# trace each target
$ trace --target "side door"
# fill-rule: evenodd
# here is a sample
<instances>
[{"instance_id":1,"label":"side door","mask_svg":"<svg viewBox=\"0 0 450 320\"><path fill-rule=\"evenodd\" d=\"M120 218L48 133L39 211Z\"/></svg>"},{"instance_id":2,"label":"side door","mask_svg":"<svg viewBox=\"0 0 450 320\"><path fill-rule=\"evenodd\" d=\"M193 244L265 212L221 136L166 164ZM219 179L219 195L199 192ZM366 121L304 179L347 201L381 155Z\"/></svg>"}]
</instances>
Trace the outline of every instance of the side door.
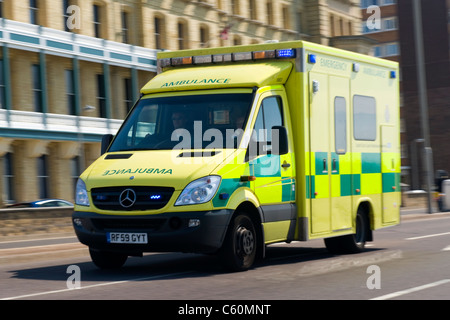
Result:
<instances>
[{"instance_id":1,"label":"side door","mask_svg":"<svg viewBox=\"0 0 450 320\"><path fill-rule=\"evenodd\" d=\"M264 223L279 223L276 228L268 228L265 224L265 241L271 241L285 239L287 235L290 225L290 221L295 218L295 212L292 202L295 202L295 182L293 178L293 165L292 161L291 148L287 154L279 155L272 152L278 147L277 140L278 134L272 131L273 126L286 126L286 118L285 109L288 108L284 91L278 91L274 90L261 94L259 101L259 107L253 129L253 137L248 150L250 171L251 175L255 177L251 184L251 186L260 202L264 217Z\"/></svg>"},{"instance_id":2,"label":"side door","mask_svg":"<svg viewBox=\"0 0 450 320\"><path fill-rule=\"evenodd\" d=\"M311 206L310 225L312 234L319 234L331 232L331 168L330 164L331 136L331 118L330 109L328 75L315 72L309 72L310 109L310 175L310 196Z\"/></svg>"},{"instance_id":3,"label":"side door","mask_svg":"<svg viewBox=\"0 0 450 320\"><path fill-rule=\"evenodd\" d=\"M329 101L331 109L330 120L330 132L331 136L330 143L330 168L331 221L331 227L332 231L339 231L350 230L352 227L352 174L351 164L352 162L349 121L350 117L350 104L349 99L350 81L348 78L337 76L329 76Z\"/></svg>"},{"instance_id":4,"label":"side door","mask_svg":"<svg viewBox=\"0 0 450 320\"><path fill-rule=\"evenodd\" d=\"M310 134L310 161L309 196L311 203L311 233L318 235L335 231L349 230L352 226L351 219L351 159L349 121L349 79L310 71L309 78L310 102L310 116L309 120Z\"/></svg>"}]
</instances>

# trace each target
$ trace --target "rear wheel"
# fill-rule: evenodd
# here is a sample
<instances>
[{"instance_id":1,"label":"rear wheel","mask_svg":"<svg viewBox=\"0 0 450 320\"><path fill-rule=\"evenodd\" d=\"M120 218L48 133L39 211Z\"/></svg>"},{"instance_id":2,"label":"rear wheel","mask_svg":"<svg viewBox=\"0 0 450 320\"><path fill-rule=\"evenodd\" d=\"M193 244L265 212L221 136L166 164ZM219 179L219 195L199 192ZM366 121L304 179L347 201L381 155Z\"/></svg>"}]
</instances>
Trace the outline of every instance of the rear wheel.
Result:
<instances>
[{"instance_id":1,"label":"rear wheel","mask_svg":"<svg viewBox=\"0 0 450 320\"><path fill-rule=\"evenodd\" d=\"M97 250L89 248L90 255L93 262L98 268L103 269L117 269L123 266L129 256L125 254Z\"/></svg>"},{"instance_id":2,"label":"rear wheel","mask_svg":"<svg viewBox=\"0 0 450 320\"><path fill-rule=\"evenodd\" d=\"M324 240L326 247L328 251L334 254L338 254L357 253L361 252L365 249L366 239L368 238L369 230L369 223L367 215L363 208L359 208L356 217L356 233L354 234L336 237L328 238Z\"/></svg>"},{"instance_id":3,"label":"rear wheel","mask_svg":"<svg viewBox=\"0 0 450 320\"><path fill-rule=\"evenodd\" d=\"M232 271L244 271L249 269L253 264L255 260L257 249L257 238L255 226L251 218L246 214L241 213L237 215L232 221L227 232L227 234L220 253L222 259L225 265Z\"/></svg>"}]
</instances>

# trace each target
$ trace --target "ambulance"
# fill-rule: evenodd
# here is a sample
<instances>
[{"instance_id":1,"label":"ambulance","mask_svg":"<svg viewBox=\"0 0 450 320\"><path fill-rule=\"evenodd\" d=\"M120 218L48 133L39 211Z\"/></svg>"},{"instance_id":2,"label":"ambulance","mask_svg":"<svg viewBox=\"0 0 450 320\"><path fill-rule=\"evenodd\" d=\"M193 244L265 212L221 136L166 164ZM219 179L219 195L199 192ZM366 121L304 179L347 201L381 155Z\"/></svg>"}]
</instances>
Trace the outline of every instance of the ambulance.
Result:
<instances>
[{"instance_id":1,"label":"ambulance","mask_svg":"<svg viewBox=\"0 0 450 320\"><path fill-rule=\"evenodd\" d=\"M253 45L164 52L157 54L158 74L141 89L141 95L115 136L105 135L102 141L102 154L80 177L77 183L73 225L79 241L88 246L92 260L98 268L120 268L130 256L141 256L147 252L188 252L218 255L229 270L242 271L251 268L258 259L264 257L266 246L274 243L322 239L331 253L357 253L364 250L366 242L373 240L373 231L398 224L400 204L399 72L398 63L303 41L294 41Z\"/></svg>"}]
</instances>

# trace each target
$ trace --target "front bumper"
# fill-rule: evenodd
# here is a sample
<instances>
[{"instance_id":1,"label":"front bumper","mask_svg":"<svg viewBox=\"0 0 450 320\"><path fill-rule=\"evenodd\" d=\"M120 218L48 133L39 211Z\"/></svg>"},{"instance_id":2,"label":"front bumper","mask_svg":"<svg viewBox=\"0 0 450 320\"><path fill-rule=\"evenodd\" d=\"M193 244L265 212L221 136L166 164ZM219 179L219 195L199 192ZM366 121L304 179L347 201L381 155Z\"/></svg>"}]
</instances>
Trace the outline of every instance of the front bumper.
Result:
<instances>
[{"instance_id":1,"label":"front bumper","mask_svg":"<svg viewBox=\"0 0 450 320\"><path fill-rule=\"evenodd\" d=\"M222 245L232 215L234 210L217 210L202 212L185 212L167 213L152 215L137 215L133 216L123 215L107 215L88 212L74 211L72 219L73 225L77 236L80 242L94 249L106 251L125 253L129 255L138 255L144 252L178 252L215 253ZM107 242L107 232L147 233L148 244L113 244ZM197 221L201 223L196 226L189 226L189 221Z\"/></svg>"}]
</instances>

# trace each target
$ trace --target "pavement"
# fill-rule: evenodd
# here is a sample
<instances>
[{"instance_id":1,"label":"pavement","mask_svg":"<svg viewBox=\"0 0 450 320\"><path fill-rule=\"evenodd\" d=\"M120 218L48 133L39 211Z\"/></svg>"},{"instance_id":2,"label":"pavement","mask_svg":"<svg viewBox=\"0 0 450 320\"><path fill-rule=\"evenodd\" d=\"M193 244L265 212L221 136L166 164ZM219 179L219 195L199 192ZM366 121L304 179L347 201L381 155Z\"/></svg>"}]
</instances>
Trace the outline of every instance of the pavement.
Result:
<instances>
[{"instance_id":1,"label":"pavement","mask_svg":"<svg viewBox=\"0 0 450 320\"><path fill-rule=\"evenodd\" d=\"M0 237L0 265L14 263L26 263L32 261L45 261L63 258L89 257L88 247L78 242L74 232L70 232L46 234L31 234L16 236ZM450 212L438 212L428 213L426 208L405 208L401 210L401 220L402 222L420 219L429 219L446 217L450 217Z\"/></svg>"}]
</instances>

